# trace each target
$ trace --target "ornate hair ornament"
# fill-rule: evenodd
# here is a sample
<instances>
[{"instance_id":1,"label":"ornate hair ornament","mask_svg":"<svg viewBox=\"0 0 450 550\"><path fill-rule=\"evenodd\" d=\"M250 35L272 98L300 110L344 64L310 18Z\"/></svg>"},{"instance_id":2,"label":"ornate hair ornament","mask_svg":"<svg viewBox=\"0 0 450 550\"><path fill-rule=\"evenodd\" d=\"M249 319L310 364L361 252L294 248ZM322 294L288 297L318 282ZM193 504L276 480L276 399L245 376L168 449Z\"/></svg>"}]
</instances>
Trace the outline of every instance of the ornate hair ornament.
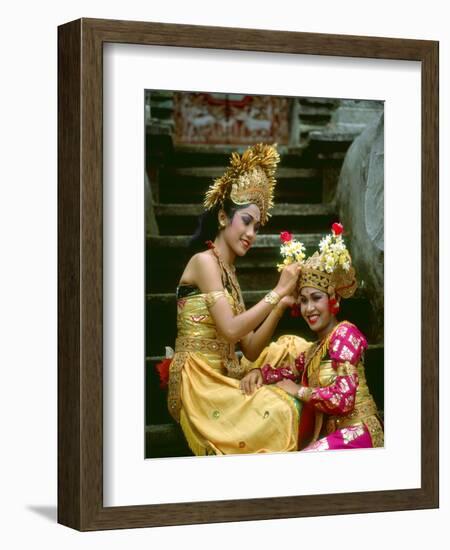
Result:
<instances>
[{"instance_id":1,"label":"ornate hair ornament","mask_svg":"<svg viewBox=\"0 0 450 550\"><path fill-rule=\"evenodd\" d=\"M345 298L351 297L358 286L350 254L343 239L342 234L344 229L341 223L334 223L332 226L332 233L324 237L319 244L319 251L316 252L304 262L298 284L299 291L302 287L313 287L327 293L331 299L335 299L335 295Z\"/></svg>"},{"instance_id":2,"label":"ornate hair ornament","mask_svg":"<svg viewBox=\"0 0 450 550\"><path fill-rule=\"evenodd\" d=\"M210 209L217 205L222 205L225 199L230 198L236 205L251 204L256 204L260 210L262 226L266 223L270 215L269 211L273 206L273 195L276 182L275 175L276 167L279 162L280 158L275 145L271 145L260 143L250 147L241 155L233 151L230 161L230 166L221 177L215 180L206 193L204 203L205 209Z\"/></svg>"},{"instance_id":3,"label":"ornate hair ornament","mask_svg":"<svg viewBox=\"0 0 450 550\"><path fill-rule=\"evenodd\" d=\"M280 249L280 253L283 258L283 263L277 265L278 271L282 271L284 267L291 264L295 262L303 263L305 258L305 248L304 244L294 239L292 234L287 231L283 231L280 235L280 239L283 244L281 245Z\"/></svg>"}]
</instances>

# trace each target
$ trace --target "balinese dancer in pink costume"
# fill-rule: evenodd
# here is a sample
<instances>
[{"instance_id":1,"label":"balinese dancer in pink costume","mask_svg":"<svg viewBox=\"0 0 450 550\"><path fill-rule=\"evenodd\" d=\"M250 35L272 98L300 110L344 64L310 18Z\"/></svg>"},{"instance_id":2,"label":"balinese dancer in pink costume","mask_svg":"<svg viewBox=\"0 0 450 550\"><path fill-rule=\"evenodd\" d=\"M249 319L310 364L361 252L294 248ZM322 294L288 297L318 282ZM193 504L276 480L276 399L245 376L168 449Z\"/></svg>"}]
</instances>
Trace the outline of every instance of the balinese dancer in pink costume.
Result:
<instances>
[{"instance_id":1,"label":"balinese dancer in pink costume","mask_svg":"<svg viewBox=\"0 0 450 550\"><path fill-rule=\"evenodd\" d=\"M343 228L341 224L335 223L331 234L321 240L318 251L304 261L298 287L298 299L301 315L318 337L317 342L313 343L290 364L276 364L264 361L272 355L262 353L258 363L263 383L275 384L291 395L299 398L303 405L299 431L299 449L304 451L380 447L384 445L383 427L373 398L367 386L363 362L364 352L367 347L366 339L356 326L347 321L338 321L336 317L340 306L340 300L351 297L358 286L350 256L342 237ZM289 263L289 248L297 249L300 243L287 241L282 247L285 258L285 264Z\"/></svg>"}]
</instances>

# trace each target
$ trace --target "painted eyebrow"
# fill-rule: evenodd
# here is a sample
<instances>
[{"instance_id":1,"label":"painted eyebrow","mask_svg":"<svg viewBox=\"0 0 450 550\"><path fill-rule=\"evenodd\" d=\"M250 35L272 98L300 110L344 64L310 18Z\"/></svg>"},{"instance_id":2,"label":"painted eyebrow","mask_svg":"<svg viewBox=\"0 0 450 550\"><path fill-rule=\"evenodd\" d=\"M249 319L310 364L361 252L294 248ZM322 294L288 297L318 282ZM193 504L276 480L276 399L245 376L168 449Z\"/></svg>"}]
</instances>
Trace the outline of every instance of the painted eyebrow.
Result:
<instances>
[{"instance_id":1,"label":"painted eyebrow","mask_svg":"<svg viewBox=\"0 0 450 550\"><path fill-rule=\"evenodd\" d=\"M318 292L313 292L308 296L311 297L323 297L321 296L323 295ZM308 297L302 294L300 294L300 298L302 298L307 299Z\"/></svg>"},{"instance_id":2,"label":"painted eyebrow","mask_svg":"<svg viewBox=\"0 0 450 550\"><path fill-rule=\"evenodd\" d=\"M243 215L247 215L251 217L255 222L256 223L260 224L260 220L255 220L255 217L251 214L248 212L243 212L242 216Z\"/></svg>"}]
</instances>

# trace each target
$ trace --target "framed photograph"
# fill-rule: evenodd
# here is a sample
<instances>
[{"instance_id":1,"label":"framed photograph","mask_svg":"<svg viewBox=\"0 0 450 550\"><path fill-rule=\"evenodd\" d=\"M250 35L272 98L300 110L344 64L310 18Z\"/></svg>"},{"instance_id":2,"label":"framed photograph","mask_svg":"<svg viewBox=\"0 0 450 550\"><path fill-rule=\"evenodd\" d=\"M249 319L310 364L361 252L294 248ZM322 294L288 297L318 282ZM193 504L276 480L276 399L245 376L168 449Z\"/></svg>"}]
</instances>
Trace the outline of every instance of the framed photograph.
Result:
<instances>
[{"instance_id":1,"label":"framed photograph","mask_svg":"<svg viewBox=\"0 0 450 550\"><path fill-rule=\"evenodd\" d=\"M58 522L81 531L430 508L438 507L438 42L89 19L81 19L59 27L58 90L58 255L59 259L58 394ZM166 409L167 391L160 388L157 373L176 337L175 287L180 280L187 242L194 231L205 189L224 172L232 152L240 153L260 142L279 144L278 195L269 225L261 231L254 249L236 264L246 304L250 307L276 285L278 244L274 235L286 229L303 238L310 253L332 223L342 218L349 234L349 246L362 283L343 314L370 336L366 357L367 381L384 424L385 443L373 447L331 452L244 452L246 441L237 441L236 451L205 452L186 422L176 423ZM285 315L273 338L289 333L310 338L300 320Z\"/></svg>"}]
</instances>

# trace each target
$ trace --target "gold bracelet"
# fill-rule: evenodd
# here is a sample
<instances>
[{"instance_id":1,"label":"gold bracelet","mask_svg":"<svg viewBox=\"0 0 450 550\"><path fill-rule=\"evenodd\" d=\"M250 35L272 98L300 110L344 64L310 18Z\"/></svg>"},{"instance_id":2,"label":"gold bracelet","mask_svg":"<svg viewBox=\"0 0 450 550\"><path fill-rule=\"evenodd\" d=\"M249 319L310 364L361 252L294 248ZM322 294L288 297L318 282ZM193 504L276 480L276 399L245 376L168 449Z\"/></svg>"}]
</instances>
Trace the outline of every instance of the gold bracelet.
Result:
<instances>
[{"instance_id":1,"label":"gold bracelet","mask_svg":"<svg viewBox=\"0 0 450 550\"><path fill-rule=\"evenodd\" d=\"M302 401L307 402L310 400L312 392L311 388L304 386L300 386L300 388L297 393L297 397Z\"/></svg>"},{"instance_id":2,"label":"gold bracelet","mask_svg":"<svg viewBox=\"0 0 450 550\"><path fill-rule=\"evenodd\" d=\"M275 306L280 300L281 299L277 292L276 292L273 290L272 290L264 297L264 301L270 304Z\"/></svg>"}]
</instances>

